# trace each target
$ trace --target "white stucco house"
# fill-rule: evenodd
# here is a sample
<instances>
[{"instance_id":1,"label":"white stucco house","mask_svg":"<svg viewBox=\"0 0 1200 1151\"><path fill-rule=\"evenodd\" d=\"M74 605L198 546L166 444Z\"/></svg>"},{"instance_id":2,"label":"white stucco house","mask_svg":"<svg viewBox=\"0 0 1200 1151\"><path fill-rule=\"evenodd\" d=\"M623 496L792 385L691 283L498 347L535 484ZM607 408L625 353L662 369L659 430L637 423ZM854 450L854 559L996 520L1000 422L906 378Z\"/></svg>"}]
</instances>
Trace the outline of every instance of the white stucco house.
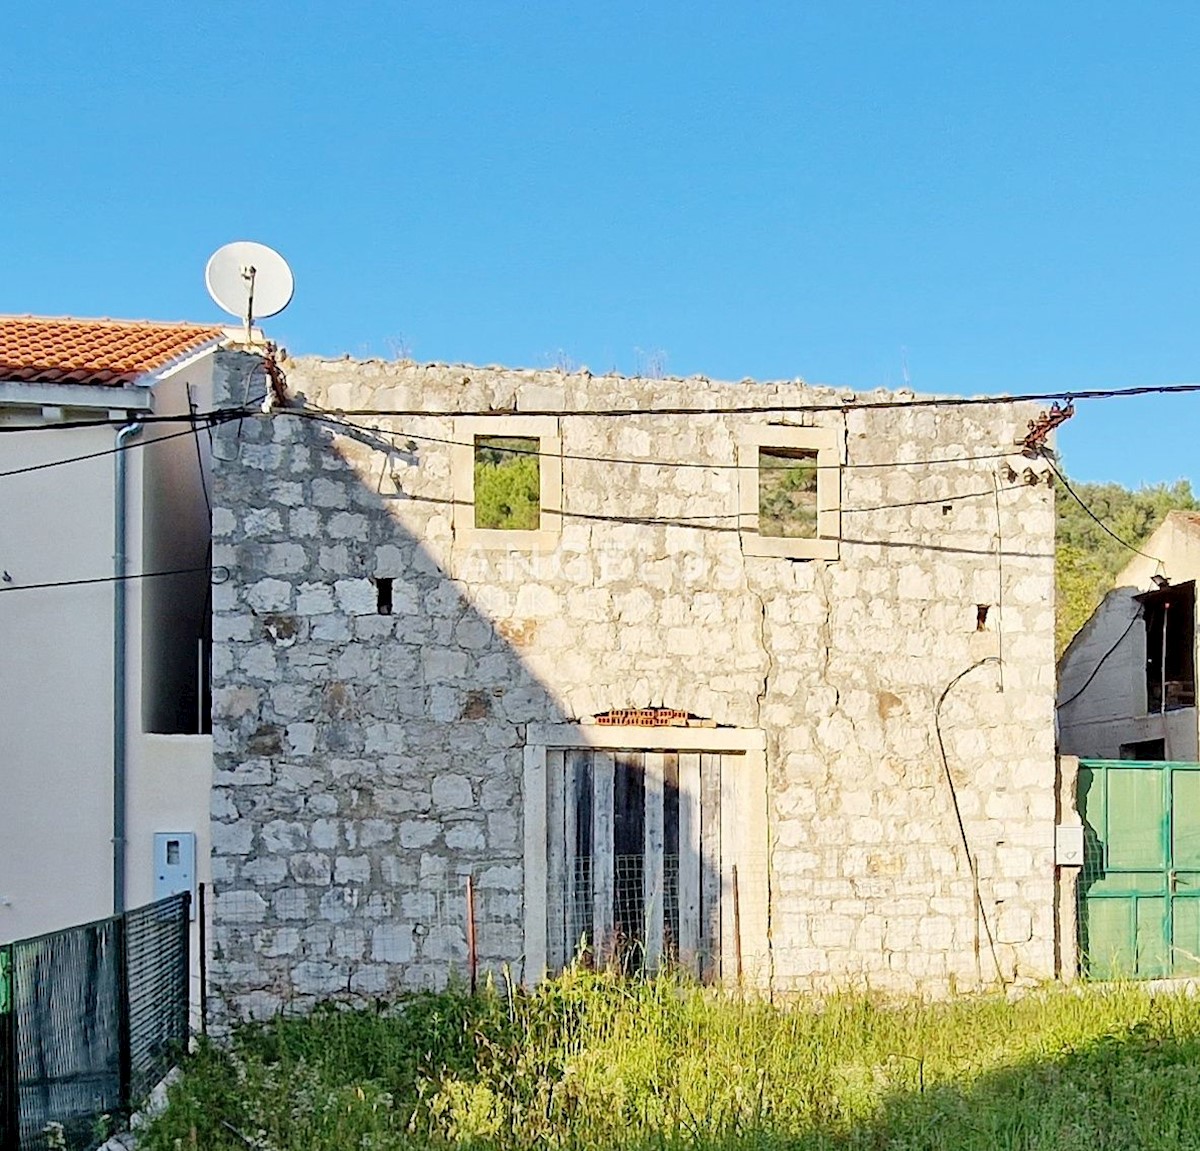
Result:
<instances>
[{"instance_id":1,"label":"white stucco house","mask_svg":"<svg viewBox=\"0 0 1200 1151\"><path fill-rule=\"evenodd\" d=\"M0 320L0 740L0 943L27 938L149 902L165 883L204 881L208 876L211 743L207 679L210 625L209 431L188 417L212 408L212 361L225 331L208 325L10 316Z\"/></svg>"}]
</instances>

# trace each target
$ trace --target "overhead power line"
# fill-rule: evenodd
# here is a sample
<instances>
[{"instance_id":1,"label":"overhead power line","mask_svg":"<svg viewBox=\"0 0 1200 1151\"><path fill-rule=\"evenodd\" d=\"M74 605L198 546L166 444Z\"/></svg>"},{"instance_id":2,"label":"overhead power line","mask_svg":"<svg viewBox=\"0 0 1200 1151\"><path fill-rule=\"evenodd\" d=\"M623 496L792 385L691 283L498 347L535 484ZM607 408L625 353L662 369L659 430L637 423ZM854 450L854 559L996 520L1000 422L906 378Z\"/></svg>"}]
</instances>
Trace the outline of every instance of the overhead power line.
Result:
<instances>
[{"instance_id":1,"label":"overhead power line","mask_svg":"<svg viewBox=\"0 0 1200 1151\"><path fill-rule=\"evenodd\" d=\"M1139 608L1125 629L1117 639L1098 661L1080 688L1069 697L1056 705L1056 710L1062 709L1075 701L1086 691L1108 659L1116 651L1137 622L1144 617L1141 608Z\"/></svg>"},{"instance_id":2,"label":"overhead power line","mask_svg":"<svg viewBox=\"0 0 1200 1151\"><path fill-rule=\"evenodd\" d=\"M153 424L190 421L195 418L216 420L217 422L249 416L256 412L264 397L259 396L247 400L244 405L214 409L196 414L160 414L137 412L132 416L123 414L118 417L104 417L23 424L0 423L0 433L26 433L124 426L132 422L148 425Z\"/></svg>"},{"instance_id":3,"label":"overhead power line","mask_svg":"<svg viewBox=\"0 0 1200 1151\"><path fill-rule=\"evenodd\" d=\"M710 406L641 406L603 409L531 408L498 411L494 409L456 410L352 408L339 409L337 414L349 417L369 416L452 417L519 415L523 416L592 417L613 417L671 415L779 414L890 409L914 409L1012 404L1023 402L1041 402L1120 398L1157 394L1184 394L1200 392L1200 383L1179 383L1163 385L1148 385L1129 388L1106 388L985 395L969 397L914 397L910 399L860 399L848 397L843 400L806 404L773 403L769 404L741 404Z\"/></svg>"},{"instance_id":4,"label":"overhead power line","mask_svg":"<svg viewBox=\"0 0 1200 1151\"><path fill-rule=\"evenodd\" d=\"M643 458L564 452L548 452L540 449L506 445L501 450L508 455L592 463L714 471L746 471L745 466L734 463ZM395 436L401 439L446 446L475 448L474 442L361 424L347 418L340 412L309 408L281 410L276 414L285 414L369 435ZM1015 444L1011 451L992 452L925 459L857 462L848 462L838 466L843 469L869 469L926 466L956 463L985 462L1022 454L1020 446ZM518 436L505 438L535 438Z\"/></svg>"},{"instance_id":5,"label":"overhead power line","mask_svg":"<svg viewBox=\"0 0 1200 1151\"><path fill-rule=\"evenodd\" d=\"M182 430L170 433L150 439L131 439L120 445L74 456L61 458L1 471L0 478L30 473L116 454L194 434L196 429L189 427ZM201 426L213 426L211 422Z\"/></svg>"},{"instance_id":6,"label":"overhead power line","mask_svg":"<svg viewBox=\"0 0 1200 1151\"><path fill-rule=\"evenodd\" d=\"M780 403L703 406L643 406L602 409L506 409L353 408L339 409L332 413L343 417L422 417L439 418L510 415L572 417L609 417L675 415L789 414L846 411L935 408L1120 398L1153 395L1188 394L1200 392L1200 382L1175 384L998 394L963 397L944 396L877 399L846 398L841 400L807 404ZM128 422L128 417L122 416L26 425L0 425L0 433L120 425ZM211 415L228 410L250 415L249 408L265 399L263 394L236 409L216 409ZM182 417L145 414L137 418L144 423L175 420ZM274 409L277 413L295 414L299 410L281 406Z\"/></svg>"},{"instance_id":7,"label":"overhead power line","mask_svg":"<svg viewBox=\"0 0 1200 1151\"><path fill-rule=\"evenodd\" d=\"M207 565L158 571L65 580L57 580L34 583L8 583L0 584L0 593L6 593L35 590L121 582L197 573L206 573L211 572L214 577L220 572L220 577L214 580L218 584L227 582L231 577L229 569L223 565L211 568Z\"/></svg>"},{"instance_id":8,"label":"overhead power line","mask_svg":"<svg viewBox=\"0 0 1200 1151\"><path fill-rule=\"evenodd\" d=\"M1109 536L1128 550L1138 555L1151 560L1160 565L1164 562L1161 559L1146 552L1130 543L1121 537L1098 516L1078 494L1060 470L1048 455L1042 455L1066 490L1093 521Z\"/></svg>"}]
</instances>

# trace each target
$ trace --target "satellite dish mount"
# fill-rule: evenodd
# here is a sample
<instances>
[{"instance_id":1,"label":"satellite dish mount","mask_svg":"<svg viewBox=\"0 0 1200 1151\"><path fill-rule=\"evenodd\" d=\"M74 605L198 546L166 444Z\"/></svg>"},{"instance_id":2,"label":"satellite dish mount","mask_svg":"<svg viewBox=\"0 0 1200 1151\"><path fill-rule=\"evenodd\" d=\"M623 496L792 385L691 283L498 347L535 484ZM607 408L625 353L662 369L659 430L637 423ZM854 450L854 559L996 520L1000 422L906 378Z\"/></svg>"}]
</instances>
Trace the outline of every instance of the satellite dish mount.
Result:
<instances>
[{"instance_id":1,"label":"satellite dish mount","mask_svg":"<svg viewBox=\"0 0 1200 1151\"><path fill-rule=\"evenodd\" d=\"M205 282L210 295L221 308L244 322L246 343L252 343L254 319L277 315L290 303L294 289L294 278L286 261L279 253L263 244L247 241L239 241L224 245L213 254L206 267Z\"/></svg>"}]
</instances>

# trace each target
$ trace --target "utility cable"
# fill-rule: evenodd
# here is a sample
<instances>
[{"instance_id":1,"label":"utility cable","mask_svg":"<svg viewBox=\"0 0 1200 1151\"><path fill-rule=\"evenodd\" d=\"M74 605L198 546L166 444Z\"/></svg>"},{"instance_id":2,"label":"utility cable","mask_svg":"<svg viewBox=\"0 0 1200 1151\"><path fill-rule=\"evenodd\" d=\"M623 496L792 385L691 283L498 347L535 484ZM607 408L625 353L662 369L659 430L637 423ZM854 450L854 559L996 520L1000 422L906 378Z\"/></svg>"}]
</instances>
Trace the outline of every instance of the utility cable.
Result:
<instances>
[{"instance_id":1,"label":"utility cable","mask_svg":"<svg viewBox=\"0 0 1200 1151\"><path fill-rule=\"evenodd\" d=\"M594 455L565 452L547 452L540 449L505 445L500 450L510 455L569 460L580 462L712 471L746 471L755 469L739 463L687 461ZM292 416L366 434L393 437L453 447L475 448L475 442L360 424L345 418L343 413L321 409L307 408L303 409L278 409L275 414ZM848 462L836 466L842 469L911 467L966 462L983 462L1022 454L1018 444L1010 451L935 458L926 460L884 461L860 463ZM497 436L498 439L533 439L538 437L512 436Z\"/></svg>"},{"instance_id":2,"label":"utility cable","mask_svg":"<svg viewBox=\"0 0 1200 1151\"><path fill-rule=\"evenodd\" d=\"M0 478L8 477L35 472L51 468L113 455L136 448L164 442L173 439L194 434L194 427L189 428L152 438L138 437L121 445L83 454L0 471Z\"/></svg>"},{"instance_id":3,"label":"utility cable","mask_svg":"<svg viewBox=\"0 0 1200 1151\"><path fill-rule=\"evenodd\" d=\"M504 415L612 417L667 415L787 414L802 412L817 412L983 406L1019 403L1119 398L1156 394L1184 394L1200 392L1200 382L1118 388L985 395L970 397L915 397L911 399L853 399L807 404L752 404L704 407L661 406L602 409L529 409L501 411L493 409L460 410L398 409L386 410L370 408L341 409L339 414L346 416L496 416Z\"/></svg>"},{"instance_id":4,"label":"utility cable","mask_svg":"<svg viewBox=\"0 0 1200 1151\"><path fill-rule=\"evenodd\" d=\"M0 433L23 433L68 430L115 426L124 426L130 422L129 417L123 413L120 417L109 417L63 421L54 421L26 424L0 423ZM259 396L247 401L245 405L213 409L199 414L203 418L215 418L217 422L254 415L265 396ZM193 420L192 414L169 414L161 415L147 412L137 415L137 422L145 424L180 422ZM138 411L136 406L128 410Z\"/></svg>"},{"instance_id":5,"label":"utility cable","mask_svg":"<svg viewBox=\"0 0 1200 1151\"><path fill-rule=\"evenodd\" d=\"M1001 489L997 472L992 472L995 515L996 513L996 536L997 576L998 580L996 629L998 649L998 671L1000 692L1004 693L1003 625L1004 613L1003 609L1004 587L1003 560L1003 543L1002 522L999 493ZM1003 490L1012 490L1010 485Z\"/></svg>"},{"instance_id":6,"label":"utility cable","mask_svg":"<svg viewBox=\"0 0 1200 1151\"><path fill-rule=\"evenodd\" d=\"M1044 459L1064 486L1066 490L1093 521L1109 536L1128 550L1144 558L1150 559L1161 566L1163 562L1160 558L1152 555L1131 544L1120 536L1102 520L1083 500L1074 489L1049 455L1043 454Z\"/></svg>"},{"instance_id":7,"label":"utility cable","mask_svg":"<svg viewBox=\"0 0 1200 1151\"><path fill-rule=\"evenodd\" d=\"M1018 403L1122 398L1149 395L1187 394L1200 392L1200 382L1117 388L987 395L968 397L915 397L911 399L852 399L800 405L786 403L730 405L702 407L663 406L602 409L524 409L520 411L488 409L463 410L350 408L337 410L342 417L458 417L511 415L573 417L611 417L677 415L780 414L865 410L915 409L1013 404ZM127 417L63 421L48 425L0 425L0 432L37 430L47 426L60 429L125 424ZM155 422L164 417L144 415L139 422ZM296 409L278 408L277 411L295 413Z\"/></svg>"},{"instance_id":8,"label":"utility cable","mask_svg":"<svg viewBox=\"0 0 1200 1151\"><path fill-rule=\"evenodd\" d=\"M199 566L158 571L65 580L48 581L36 583L16 583L0 585L0 593L122 582L132 580L156 578L204 572L210 573L214 577L221 573L214 583L223 584L231 578L230 570L223 565L214 568L209 565Z\"/></svg>"},{"instance_id":9,"label":"utility cable","mask_svg":"<svg viewBox=\"0 0 1200 1151\"><path fill-rule=\"evenodd\" d=\"M1140 607L1123 632L1097 663L1081 687L1067 699L1055 705L1057 710L1062 709L1076 700L1085 692L1110 656L1114 653L1131 631L1136 623L1143 618L1143 613Z\"/></svg>"},{"instance_id":10,"label":"utility cable","mask_svg":"<svg viewBox=\"0 0 1200 1151\"><path fill-rule=\"evenodd\" d=\"M942 707L951 690L970 673L987 664L1001 662L997 656L988 656L971 665L954 677L946 686L937 701L934 712L934 727L944 773L951 799L961 841L972 878L976 903L979 915L983 923L998 980L1003 987L1006 983L998 957L992 930L983 905L976 867L972 856L955 785L949 767L940 721Z\"/></svg>"}]
</instances>

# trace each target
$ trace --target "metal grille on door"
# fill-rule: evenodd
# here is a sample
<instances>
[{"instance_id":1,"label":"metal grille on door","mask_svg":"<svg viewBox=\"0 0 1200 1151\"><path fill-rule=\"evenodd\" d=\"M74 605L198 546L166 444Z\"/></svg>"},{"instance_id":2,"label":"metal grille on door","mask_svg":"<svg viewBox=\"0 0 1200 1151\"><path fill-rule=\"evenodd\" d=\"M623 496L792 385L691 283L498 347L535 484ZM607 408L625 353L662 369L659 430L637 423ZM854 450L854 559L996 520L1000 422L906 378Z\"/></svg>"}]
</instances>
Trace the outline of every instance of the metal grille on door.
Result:
<instances>
[{"instance_id":1,"label":"metal grille on door","mask_svg":"<svg viewBox=\"0 0 1200 1151\"><path fill-rule=\"evenodd\" d=\"M548 960L553 969L578 959L600 966L613 965L625 971L654 970L664 963L679 964L705 979L759 978L765 970L767 947L766 791L762 757L728 753L585 749L547 752L547 874Z\"/></svg>"}]
</instances>

